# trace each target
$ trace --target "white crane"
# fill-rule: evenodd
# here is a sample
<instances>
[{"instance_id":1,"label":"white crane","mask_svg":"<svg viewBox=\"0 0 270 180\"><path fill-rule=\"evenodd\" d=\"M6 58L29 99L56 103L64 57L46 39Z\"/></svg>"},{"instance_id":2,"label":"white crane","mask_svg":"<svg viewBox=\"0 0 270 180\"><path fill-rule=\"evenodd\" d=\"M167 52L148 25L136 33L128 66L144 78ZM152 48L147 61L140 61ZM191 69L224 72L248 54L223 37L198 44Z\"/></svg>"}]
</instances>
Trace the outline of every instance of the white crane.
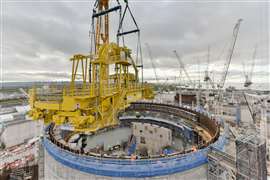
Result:
<instances>
[{"instance_id":1,"label":"white crane","mask_svg":"<svg viewBox=\"0 0 270 180\"><path fill-rule=\"evenodd\" d=\"M186 70L185 66L181 59L176 50L173 51L178 61L180 68L181 69L183 70L191 86L192 84L194 87L194 84L191 79L187 71Z\"/></svg>"},{"instance_id":2,"label":"white crane","mask_svg":"<svg viewBox=\"0 0 270 180\"><path fill-rule=\"evenodd\" d=\"M233 31L231 44L229 48L229 49L225 63L222 73L222 76L220 81L217 85L218 91L217 100L217 104L215 105L216 109L216 114L222 114L223 110L223 103L222 105L223 99L223 95L222 90L223 90L226 79L228 72L229 67L232 59L233 54L237 39L240 26L242 19L238 19L238 20L235 26L234 27Z\"/></svg>"},{"instance_id":3,"label":"white crane","mask_svg":"<svg viewBox=\"0 0 270 180\"><path fill-rule=\"evenodd\" d=\"M205 73L204 80L207 84L207 88L208 88L208 84L209 82L211 86L214 90L215 86L213 80L210 78L209 73L209 69L210 55L210 47L208 47L207 61L207 65Z\"/></svg>"},{"instance_id":4,"label":"white crane","mask_svg":"<svg viewBox=\"0 0 270 180\"><path fill-rule=\"evenodd\" d=\"M245 80L244 87L249 87L252 83L252 77L254 69L255 64L255 60L257 51L257 47L256 45L253 53L252 60L251 68L250 72L246 72L245 65L244 63L244 72Z\"/></svg>"},{"instance_id":5,"label":"white crane","mask_svg":"<svg viewBox=\"0 0 270 180\"><path fill-rule=\"evenodd\" d=\"M156 81L158 84L159 81L157 73L155 64L153 58L152 53L150 47L148 43L145 43L145 45L147 49L148 53L152 66L155 76Z\"/></svg>"},{"instance_id":6,"label":"white crane","mask_svg":"<svg viewBox=\"0 0 270 180\"><path fill-rule=\"evenodd\" d=\"M221 80L218 85L218 88L221 89L223 88L225 83L228 72L229 67L231 62L234 50L236 43L239 30L241 21L244 21L241 19L239 19L234 27L233 32L233 34L230 48L229 49L229 50L226 60L222 73L222 77Z\"/></svg>"}]
</instances>

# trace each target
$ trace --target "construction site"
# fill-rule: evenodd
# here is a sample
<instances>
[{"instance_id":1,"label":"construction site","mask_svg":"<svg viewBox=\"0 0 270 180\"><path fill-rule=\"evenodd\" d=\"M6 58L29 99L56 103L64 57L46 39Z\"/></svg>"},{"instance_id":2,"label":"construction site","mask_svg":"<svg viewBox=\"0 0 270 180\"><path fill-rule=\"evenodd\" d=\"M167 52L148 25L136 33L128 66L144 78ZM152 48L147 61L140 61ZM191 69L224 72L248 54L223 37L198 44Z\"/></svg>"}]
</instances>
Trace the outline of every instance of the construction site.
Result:
<instances>
[{"instance_id":1,"label":"construction site","mask_svg":"<svg viewBox=\"0 0 270 180\"><path fill-rule=\"evenodd\" d=\"M157 67L150 43L146 43L143 49L141 43L141 30L136 20L136 14L127 0L97 0L92 2L90 30L90 53L70 55L71 73L70 81L60 82L37 82L4 84L0 91L0 180L22 180L27 179L32 180L107 180L128 179L182 180L186 179L195 180L266 180L270 178L270 90L254 90L249 88L253 85L252 77L258 46L254 48L250 72L244 67L245 81L242 88L229 87L225 88L226 81L237 43L242 40L238 37L244 19L238 18L229 33L230 39L220 80L211 76L208 66L201 81L195 82L178 51L172 50L179 72L179 82L171 83L169 79L162 80L157 71ZM150 80L144 79L144 64L142 56L142 50L147 52L154 78ZM136 48L132 50L127 42L131 35L136 42ZM133 25L131 29L125 27L128 15L128 23ZM210 47L207 51L208 64L210 57Z\"/></svg>"}]
</instances>

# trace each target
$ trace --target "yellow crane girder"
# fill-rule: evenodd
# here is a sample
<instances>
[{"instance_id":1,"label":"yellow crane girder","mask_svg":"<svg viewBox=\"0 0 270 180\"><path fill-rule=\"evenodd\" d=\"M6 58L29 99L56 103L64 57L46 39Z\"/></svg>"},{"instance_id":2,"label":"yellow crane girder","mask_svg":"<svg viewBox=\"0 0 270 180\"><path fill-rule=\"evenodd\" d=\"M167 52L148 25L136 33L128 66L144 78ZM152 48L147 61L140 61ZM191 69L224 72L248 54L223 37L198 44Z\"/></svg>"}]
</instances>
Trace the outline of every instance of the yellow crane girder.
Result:
<instances>
[{"instance_id":1,"label":"yellow crane girder","mask_svg":"<svg viewBox=\"0 0 270 180\"><path fill-rule=\"evenodd\" d=\"M117 8L109 9L109 0L99 0L95 10L93 17L97 18L95 28L95 49L94 54L87 55L77 54L70 59L72 63L72 73L70 85L58 88L40 89L33 88L29 91L29 101L31 108L29 114L34 119L42 119L47 123L53 122L57 125L69 125L74 131L93 132L106 127L113 126L118 124L117 116L119 112L129 106L130 103L142 99L152 99L154 96L152 87L144 83L139 82L137 66L133 60L131 54L131 50L124 46L120 47L118 44L109 42L109 12L119 9L119 1Z\"/></svg>"},{"instance_id":2,"label":"yellow crane girder","mask_svg":"<svg viewBox=\"0 0 270 180\"><path fill-rule=\"evenodd\" d=\"M30 115L35 119L43 119L47 123L53 122L58 125L67 124L71 125L75 131L82 131L93 132L99 129L116 125L118 124L117 115L120 111L128 107L130 103L144 98L149 99L155 97L150 86L146 84L143 85L137 81L135 74L129 73L129 67L134 67L128 61L130 51L128 49L119 47L115 44L106 44L101 48L104 48L95 59L89 60L88 56L76 55L71 59L73 62L71 83L69 87L64 87L60 90L60 94L55 92L55 89L50 90L45 94L38 93L38 89L32 89L29 94L30 98L29 100L31 107ZM82 80L82 84L76 85L75 81L78 74L79 65L81 63ZM92 70L92 82L87 82L86 75L89 70L89 64L91 64ZM115 71L113 75L109 75L107 71L110 65L116 66L118 70ZM124 56L120 56L123 52Z\"/></svg>"}]
</instances>

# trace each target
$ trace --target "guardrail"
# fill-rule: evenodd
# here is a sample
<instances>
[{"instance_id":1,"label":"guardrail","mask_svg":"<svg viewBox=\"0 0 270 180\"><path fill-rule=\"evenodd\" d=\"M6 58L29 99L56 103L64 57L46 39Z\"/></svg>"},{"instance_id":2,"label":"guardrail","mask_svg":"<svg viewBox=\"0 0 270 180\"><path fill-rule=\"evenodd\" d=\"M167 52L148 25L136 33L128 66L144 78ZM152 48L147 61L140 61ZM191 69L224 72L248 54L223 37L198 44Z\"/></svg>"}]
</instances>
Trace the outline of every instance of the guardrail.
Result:
<instances>
[{"instance_id":1,"label":"guardrail","mask_svg":"<svg viewBox=\"0 0 270 180\"><path fill-rule=\"evenodd\" d=\"M77 85L73 87L72 86L68 86L60 87L60 86L48 88L49 89L37 89L36 92L36 96L38 101L62 101L64 95L65 96L97 96L99 93L104 94L109 94L115 92L119 89L124 88L128 91L133 91L143 90L143 88L147 88L148 86L147 84L143 85L140 83L131 83L123 84L125 83L119 84L104 84L104 86L101 90L99 87L99 83L95 83L97 84L85 85Z\"/></svg>"}]
</instances>

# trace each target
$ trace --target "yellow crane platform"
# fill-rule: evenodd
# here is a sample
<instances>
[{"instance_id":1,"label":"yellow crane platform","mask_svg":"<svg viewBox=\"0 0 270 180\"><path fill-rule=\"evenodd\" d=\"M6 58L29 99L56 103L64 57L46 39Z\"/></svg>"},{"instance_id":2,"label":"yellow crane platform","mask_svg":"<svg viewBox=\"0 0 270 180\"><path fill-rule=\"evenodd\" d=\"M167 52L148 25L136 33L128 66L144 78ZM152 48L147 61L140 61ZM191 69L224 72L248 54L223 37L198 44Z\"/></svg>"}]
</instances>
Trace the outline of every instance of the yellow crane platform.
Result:
<instances>
[{"instance_id":1,"label":"yellow crane platform","mask_svg":"<svg viewBox=\"0 0 270 180\"><path fill-rule=\"evenodd\" d=\"M135 63L132 57L131 50L124 45L120 47L119 40L120 36L130 33L139 33L139 29L123 33L119 30L117 35L118 39L118 43L109 42L109 13L113 11L119 11L122 7L118 1L117 7L109 8L109 0L98 0L95 4L92 18L94 35L94 49L90 55L75 54L70 60L72 63L72 76L69 85L62 87L52 87L48 89L42 89L32 88L29 92L29 101L31 108L29 114L33 119L38 120L43 119L45 123L49 123L53 122L57 125L69 125L74 128L74 131L83 132L93 132L103 128L113 126L118 124L117 116L119 112L129 106L130 103L143 99L152 99L154 95L152 87L146 83L139 81L139 71L138 67L143 67ZM125 9L124 14L120 13L121 17L119 28L121 28L125 14L128 11L131 13L127 1L125 1Z\"/></svg>"}]
</instances>

